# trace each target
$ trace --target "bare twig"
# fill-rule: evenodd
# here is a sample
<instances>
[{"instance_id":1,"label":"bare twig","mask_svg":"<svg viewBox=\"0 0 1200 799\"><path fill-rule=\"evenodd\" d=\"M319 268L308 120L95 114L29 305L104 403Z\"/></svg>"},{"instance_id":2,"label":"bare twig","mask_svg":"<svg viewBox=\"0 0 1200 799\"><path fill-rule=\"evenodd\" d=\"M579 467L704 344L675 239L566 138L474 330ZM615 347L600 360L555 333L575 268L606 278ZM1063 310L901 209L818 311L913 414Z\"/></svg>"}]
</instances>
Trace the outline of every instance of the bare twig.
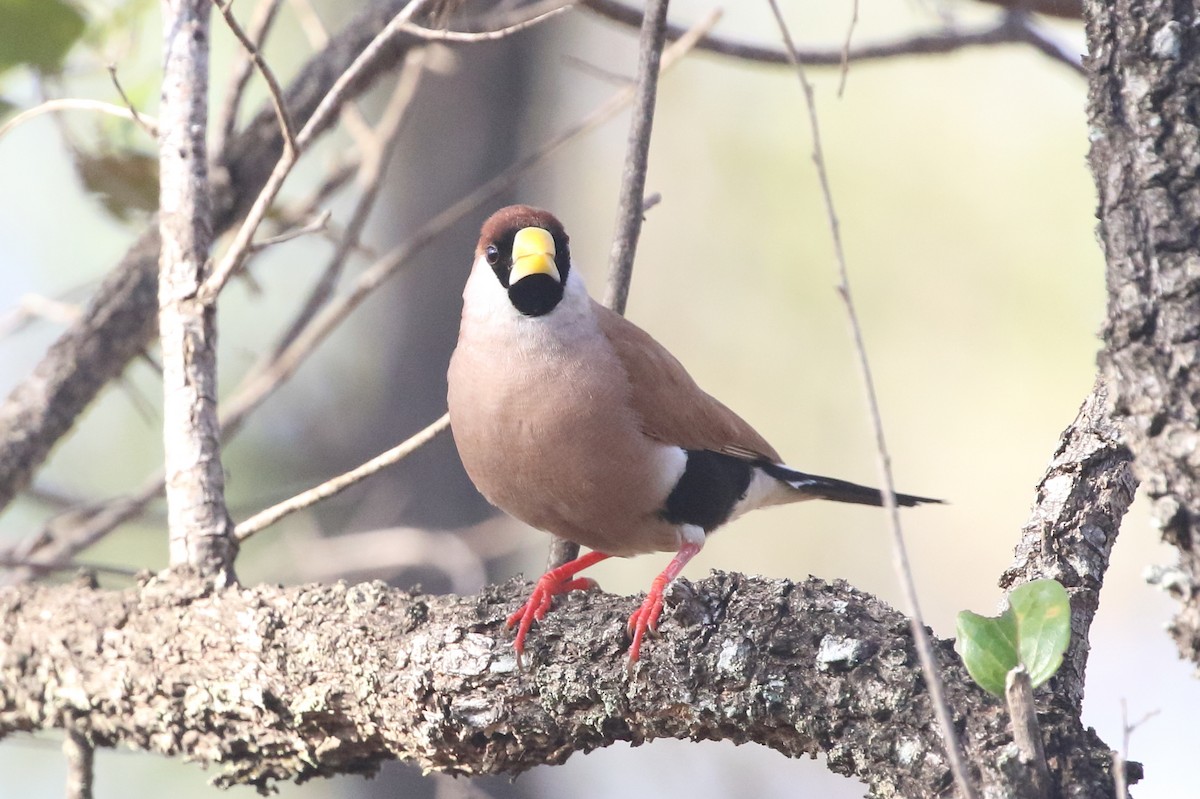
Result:
<instances>
[{"instance_id":1,"label":"bare twig","mask_svg":"<svg viewBox=\"0 0 1200 799\"><path fill-rule=\"evenodd\" d=\"M202 281L212 236L206 146L210 0L163 0L164 62L160 134L160 238L159 324L163 363L164 400L163 417L166 488L171 566L188 564L224 583L232 581L235 547L230 536L231 524L225 504L216 400L215 310L195 300Z\"/></svg>"},{"instance_id":2,"label":"bare twig","mask_svg":"<svg viewBox=\"0 0 1200 799\"><path fill-rule=\"evenodd\" d=\"M319 310L328 302L350 256L359 245L360 237L376 201L387 166L398 142L406 112L415 96L423 74L426 55L425 50L413 50L407 55L400 79L397 83L375 131L370 131L360 145L360 160L357 178L360 193L345 229L338 238L334 253L294 319L280 338L270 357L278 355L294 340Z\"/></svg>"},{"instance_id":3,"label":"bare twig","mask_svg":"<svg viewBox=\"0 0 1200 799\"><path fill-rule=\"evenodd\" d=\"M1026 19L1014 20L1012 14L1005 14L998 23L975 30L962 30L952 27L906 37L895 41L852 47L845 56L847 62L880 60L913 55L943 55L971 47L1016 44L1031 44L1083 76L1080 59L1071 57L1062 50L1043 49L1039 44L1045 37L1033 31ZM784 65L789 64L789 54L782 49L731 40L709 34L697 45L699 49L748 61ZM642 10L614 0L585 0L585 6L600 15L625 25L639 26L642 18ZM841 48L795 50L795 58L807 66L839 66L844 62ZM678 26L668 26L668 40L674 40L684 32Z\"/></svg>"},{"instance_id":4,"label":"bare twig","mask_svg":"<svg viewBox=\"0 0 1200 799\"><path fill-rule=\"evenodd\" d=\"M296 136L295 127L292 123L292 116L288 112L288 103L283 97L283 88L275 77L275 73L262 54L258 52L258 44L247 35L229 9L234 0L211 0L226 21L226 25L236 38L266 82L266 90L271 98L271 107L275 109L275 117L280 123L280 129L283 133L283 151L296 150Z\"/></svg>"},{"instance_id":5,"label":"bare twig","mask_svg":"<svg viewBox=\"0 0 1200 799\"><path fill-rule=\"evenodd\" d=\"M330 38L327 29L309 0L289 0L289 3L302 30L312 46L317 50L326 47ZM340 121L356 146L361 146L370 142L372 138L371 127L354 101L348 101L342 107L339 113Z\"/></svg>"},{"instance_id":6,"label":"bare twig","mask_svg":"<svg viewBox=\"0 0 1200 799\"><path fill-rule=\"evenodd\" d=\"M255 41L250 38L234 17L230 8L232 0L212 0L212 4L218 9L230 30L243 46L244 51L262 76L268 87L268 93L283 135L285 152L296 149L296 134L292 120L286 106L283 89L276 78L273 71L262 56Z\"/></svg>"},{"instance_id":7,"label":"bare twig","mask_svg":"<svg viewBox=\"0 0 1200 799\"><path fill-rule=\"evenodd\" d=\"M78 98L64 98L44 102L17 115L0 127L0 138L26 122L44 114L70 110L79 110L103 113L136 122L156 136L157 132L157 120L144 114L135 114L132 108L95 100Z\"/></svg>"},{"instance_id":8,"label":"bare twig","mask_svg":"<svg viewBox=\"0 0 1200 799\"><path fill-rule=\"evenodd\" d=\"M258 252L272 246L327 229L331 215L331 211L325 210L309 222L301 226L288 229L277 235L253 242L251 246L251 252Z\"/></svg>"},{"instance_id":9,"label":"bare twig","mask_svg":"<svg viewBox=\"0 0 1200 799\"><path fill-rule=\"evenodd\" d=\"M131 578L139 574L137 569L83 561L69 561L58 564L44 564L33 560L21 559L6 553L0 553L0 568L28 570L37 576L53 572L76 571L82 570L88 572L102 573Z\"/></svg>"},{"instance_id":10,"label":"bare twig","mask_svg":"<svg viewBox=\"0 0 1200 799\"><path fill-rule=\"evenodd\" d=\"M229 279L240 267L248 252L248 247L257 228L299 157L330 118L342 105L350 87L359 76L392 40L403 33L402 27L430 0L411 0L356 58L347 70L339 76L294 140L294 146L285 146L283 153L236 234L228 249L199 290L199 299L206 304L211 303Z\"/></svg>"},{"instance_id":11,"label":"bare twig","mask_svg":"<svg viewBox=\"0 0 1200 799\"><path fill-rule=\"evenodd\" d=\"M852 297L838 220L830 186L822 146L813 90L803 67L797 59L790 31L776 0L768 0L801 85L813 139L813 160L816 167L834 250L839 281L838 290L845 306L867 400L870 421L875 436L884 507L889 521L896 571L904 593L912 635L953 774L962 799L974 799L977 795L969 779L960 743L956 734L932 647L929 633L924 624L900 522L890 461L874 384L861 329Z\"/></svg>"},{"instance_id":12,"label":"bare twig","mask_svg":"<svg viewBox=\"0 0 1200 799\"><path fill-rule=\"evenodd\" d=\"M252 49L244 48L235 57L220 109L217 113L212 146L213 152L220 154L224 151L225 145L232 137L237 123L238 113L246 86L255 64L250 55ZM276 17L280 0L260 0L251 17L245 36L253 45L253 51L258 53Z\"/></svg>"},{"instance_id":13,"label":"bare twig","mask_svg":"<svg viewBox=\"0 0 1200 799\"><path fill-rule=\"evenodd\" d=\"M668 0L650 0L639 37L639 55L636 99L627 139L627 148L618 207L616 233L610 253L608 282L604 303L622 315L626 306L643 214L645 182L658 81L659 67L665 35Z\"/></svg>"},{"instance_id":14,"label":"bare twig","mask_svg":"<svg viewBox=\"0 0 1200 799\"><path fill-rule=\"evenodd\" d=\"M138 111L124 90L117 74L116 66L110 63L107 67L111 80L116 90L128 109L134 122L140 126L145 132L153 138L157 137L157 129L145 119Z\"/></svg>"},{"instance_id":15,"label":"bare twig","mask_svg":"<svg viewBox=\"0 0 1200 799\"><path fill-rule=\"evenodd\" d=\"M405 441L357 467L259 513L237 525L234 532L236 539L240 542L286 516L337 494L354 484L407 457L449 427L449 414L444 415Z\"/></svg>"},{"instance_id":16,"label":"bare twig","mask_svg":"<svg viewBox=\"0 0 1200 799\"><path fill-rule=\"evenodd\" d=\"M473 43L499 40L524 30L559 15L577 4L582 0L561 0L548 10L539 12L499 29L476 32L465 32L446 30L435 30L409 23L402 27L406 32L420 39L431 41L441 41L461 43Z\"/></svg>"},{"instance_id":17,"label":"bare twig","mask_svg":"<svg viewBox=\"0 0 1200 799\"><path fill-rule=\"evenodd\" d=\"M67 764L67 780L65 794L65 799L92 799L93 792L94 760L94 748L81 730L69 727L65 732L62 748Z\"/></svg>"},{"instance_id":18,"label":"bare twig","mask_svg":"<svg viewBox=\"0 0 1200 799\"><path fill-rule=\"evenodd\" d=\"M839 98L843 96L849 70L850 50L851 41L859 18L859 0L852 0L852 10L851 19L847 29L842 49L842 61L840 67L840 74L837 94Z\"/></svg>"},{"instance_id":19,"label":"bare twig","mask_svg":"<svg viewBox=\"0 0 1200 799\"><path fill-rule=\"evenodd\" d=\"M1034 796L1043 799L1049 796L1050 780L1040 725L1037 718L1033 695L1033 689L1028 671L1020 664L1006 674L1005 695L1013 731L1013 736L1021 761L1032 769L1031 789Z\"/></svg>"},{"instance_id":20,"label":"bare twig","mask_svg":"<svg viewBox=\"0 0 1200 799\"><path fill-rule=\"evenodd\" d=\"M1128 799L1129 795L1128 790L1126 768L1128 760L1129 747L1132 735L1137 729L1149 720L1160 713L1159 709L1152 710L1133 723L1128 722L1128 711L1126 699L1121 698L1122 742L1120 749L1112 751L1114 794L1117 799Z\"/></svg>"},{"instance_id":21,"label":"bare twig","mask_svg":"<svg viewBox=\"0 0 1200 799\"><path fill-rule=\"evenodd\" d=\"M644 212L645 179L648 166L648 155L655 105L660 61L665 41L666 20L669 0L650 0L640 31L635 105L631 118L617 214L617 228L610 254L608 281L604 303L618 313L625 313L637 244ZM556 568L578 557L580 548L578 544L557 536L552 538L547 563L547 570Z\"/></svg>"},{"instance_id":22,"label":"bare twig","mask_svg":"<svg viewBox=\"0 0 1200 799\"><path fill-rule=\"evenodd\" d=\"M32 293L23 295L15 308L0 317L0 338L10 335L25 326L30 320L43 319L56 324L65 325L75 322L80 316L80 309L78 305Z\"/></svg>"},{"instance_id":23,"label":"bare twig","mask_svg":"<svg viewBox=\"0 0 1200 799\"><path fill-rule=\"evenodd\" d=\"M51 534L46 529L22 542L14 551L12 558L18 567L9 578L9 582L25 582L41 573L59 570L72 561L76 554L96 543L123 523L140 515L149 503L162 494L164 486L163 473L157 473L148 478L136 493L116 498L89 509L84 523L60 534Z\"/></svg>"}]
</instances>

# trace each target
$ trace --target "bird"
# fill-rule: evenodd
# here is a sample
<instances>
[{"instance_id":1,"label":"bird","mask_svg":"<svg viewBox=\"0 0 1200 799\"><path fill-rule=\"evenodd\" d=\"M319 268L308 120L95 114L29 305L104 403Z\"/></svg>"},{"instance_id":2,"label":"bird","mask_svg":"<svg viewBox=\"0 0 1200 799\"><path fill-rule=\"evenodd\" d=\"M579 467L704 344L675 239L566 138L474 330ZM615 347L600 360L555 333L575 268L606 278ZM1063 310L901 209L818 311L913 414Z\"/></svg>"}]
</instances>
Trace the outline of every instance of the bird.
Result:
<instances>
[{"instance_id":1,"label":"bird","mask_svg":"<svg viewBox=\"0 0 1200 799\"><path fill-rule=\"evenodd\" d=\"M450 426L464 470L487 501L524 523L588 548L589 552L543 574L527 601L507 618L508 628L516 627L514 647L519 664L533 623L542 620L558 595L596 585L578 573L607 558L671 551L675 556L653 582L644 601L628 620L630 668L639 660L644 635L657 630L666 589L718 528L748 511L761 507L814 499L882 506L880 490L842 480L806 473L784 464L775 449L746 421L698 386L682 364L643 329L591 298L573 261L565 227L551 212L522 204L497 209L483 224L465 286L459 336L447 372ZM922 496L895 494L899 506L942 502Z\"/></svg>"}]
</instances>

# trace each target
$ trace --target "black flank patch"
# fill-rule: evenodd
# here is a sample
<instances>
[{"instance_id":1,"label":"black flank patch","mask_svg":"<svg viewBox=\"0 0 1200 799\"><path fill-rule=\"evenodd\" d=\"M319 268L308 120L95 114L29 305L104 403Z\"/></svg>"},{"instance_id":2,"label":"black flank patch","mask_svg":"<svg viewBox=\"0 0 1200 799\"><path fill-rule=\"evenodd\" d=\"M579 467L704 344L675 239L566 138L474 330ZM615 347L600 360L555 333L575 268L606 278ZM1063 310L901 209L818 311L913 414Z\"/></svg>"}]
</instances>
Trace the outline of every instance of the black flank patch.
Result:
<instances>
[{"instance_id":1,"label":"black flank patch","mask_svg":"<svg viewBox=\"0 0 1200 799\"><path fill-rule=\"evenodd\" d=\"M751 463L728 455L706 450L686 450L687 460L684 473L670 494L660 515L668 523L697 525L708 533L728 520L737 502L745 495L751 480L753 467Z\"/></svg>"}]
</instances>

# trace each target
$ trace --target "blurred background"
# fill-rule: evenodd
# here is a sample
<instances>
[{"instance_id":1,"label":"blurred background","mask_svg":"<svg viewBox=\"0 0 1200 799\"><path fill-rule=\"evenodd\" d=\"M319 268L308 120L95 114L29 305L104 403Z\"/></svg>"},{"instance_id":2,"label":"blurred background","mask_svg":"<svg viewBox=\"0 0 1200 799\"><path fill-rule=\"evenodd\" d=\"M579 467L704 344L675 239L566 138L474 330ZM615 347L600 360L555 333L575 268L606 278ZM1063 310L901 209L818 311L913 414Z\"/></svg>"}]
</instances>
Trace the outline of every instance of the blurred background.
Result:
<instances>
[{"instance_id":1,"label":"blurred background","mask_svg":"<svg viewBox=\"0 0 1200 799\"><path fill-rule=\"evenodd\" d=\"M906 512L903 517L924 610L938 635L951 636L959 609L993 613L1002 597L995 580L1009 561L1040 476L1093 380L1104 303L1103 260L1094 236L1094 187L1086 166L1085 81L1027 46L1005 46L852 65L840 99L838 69L812 69L824 143L855 295L873 366L899 490L948 498L950 505ZM675 353L701 384L757 427L794 467L876 484L875 456L815 172L802 94L793 71L694 53L661 81L647 189L663 196L643 228L627 315ZM224 453L235 520L366 460L425 426L444 411L445 373L478 226L492 209L516 200L554 209L572 235L572 254L595 295L602 295L628 123L627 114L571 144L438 240L378 292L258 411ZM586 114L635 73L636 33L582 10L501 41L447 49L421 85L350 277L468 191ZM549 538L496 514L473 492L445 435L395 468L250 540L237 564L243 582L379 579L431 592L475 592L485 582L541 572ZM0 390L6 394L35 364L62 328L63 318L26 318L38 297L83 304L146 223L137 191L86 177L104 155L154 154L148 137L128 124L77 113L41 117L0 138ZM1111 746L1121 745L1123 701L1131 721L1158 712L1133 734L1128 755L1147 767L1137 797L1188 796L1200 689L1162 630L1173 606L1141 578L1146 566L1174 561L1137 506L1122 528L1093 632L1085 718ZM616 746L517 777L459 781L392 763L378 776L279 786L283 797L582 797L862 796L861 784L757 746L661 741L637 748ZM900 604L883 514L866 508L806 504L752 514L717 534L684 574L698 580L714 567L788 579L839 578ZM92 499L129 493L157 468L161 459L158 375L136 361L90 410L35 481L42 493ZM72 56L61 79L45 86L18 69L2 75L3 99L25 109L47 94L117 100L103 65L113 62L134 102L153 114L157 98L159 48L157 3L128 0L82 5L90 26L107 26ZM229 392L275 340L334 249L318 234L271 248L225 293L220 309L222 389ZM209 796L201 768L139 753L100 751L96 767L97 797ZM937 27L946 16L984 25L999 12L972 4L882 0L862 7L853 41L865 44ZM50 735L0 743L0 798L61 796L66 766ZM163 511L154 506L80 557L88 563L155 570L167 565ZM849 3L783 3L799 44L840 48L852 12ZM279 75L289 77L311 52L293 7L285 2L265 53ZM780 36L766 3L729 3L718 34L775 46ZM604 562L590 573L611 593L641 593L669 557ZM0 547L23 539L59 510L45 496L18 500L0 520ZM351 142L342 131L322 143L288 184L286 197L302 198ZM215 19L214 103L223 89L234 41ZM689 25L713 7L703 0L675 0L671 21ZM1074 52L1084 48L1079 24L1047 23L1050 34ZM331 30L341 26L349 9L331 0L314 6ZM344 225L355 198L351 190L330 203L334 227ZM359 104L373 120L392 88L384 84ZM255 79L245 108L255 109L265 95ZM102 577L112 587L131 583L119 574Z\"/></svg>"}]
</instances>

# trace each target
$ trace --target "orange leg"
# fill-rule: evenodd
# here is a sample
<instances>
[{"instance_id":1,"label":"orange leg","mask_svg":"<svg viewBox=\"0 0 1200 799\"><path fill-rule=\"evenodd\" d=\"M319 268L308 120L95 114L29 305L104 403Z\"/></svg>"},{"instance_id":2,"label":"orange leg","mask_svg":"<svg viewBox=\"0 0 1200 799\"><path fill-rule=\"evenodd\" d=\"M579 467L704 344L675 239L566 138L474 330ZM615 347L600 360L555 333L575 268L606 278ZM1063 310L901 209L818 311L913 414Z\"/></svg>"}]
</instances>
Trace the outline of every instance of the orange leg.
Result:
<instances>
[{"instance_id":1,"label":"orange leg","mask_svg":"<svg viewBox=\"0 0 1200 799\"><path fill-rule=\"evenodd\" d=\"M519 623L514 643L518 664L522 662L525 640L533 622L541 620L549 610L554 596L574 590L586 589L595 585L594 581L584 578L574 578L577 573L611 556L599 552L591 552L547 572L538 580L530 597L522 607L508 617L506 627L511 628Z\"/></svg>"},{"instance_id":2,"label":"orange leg","mask_svg":"<svg viewBox=\"0 0 1200 799\"><path fill-rule=\"evenodd\" d=\"M663 609L663 592L672 580L676 578L689 561L701 551L701 546L693 543L683 543L670 563L653 582L645 600L638 610L629 617L628 632L632 639L629 660L631 666L639 659L641 643L647 630L653 632L657 630L659 618Z\"/></svg>"}]
</instances>

